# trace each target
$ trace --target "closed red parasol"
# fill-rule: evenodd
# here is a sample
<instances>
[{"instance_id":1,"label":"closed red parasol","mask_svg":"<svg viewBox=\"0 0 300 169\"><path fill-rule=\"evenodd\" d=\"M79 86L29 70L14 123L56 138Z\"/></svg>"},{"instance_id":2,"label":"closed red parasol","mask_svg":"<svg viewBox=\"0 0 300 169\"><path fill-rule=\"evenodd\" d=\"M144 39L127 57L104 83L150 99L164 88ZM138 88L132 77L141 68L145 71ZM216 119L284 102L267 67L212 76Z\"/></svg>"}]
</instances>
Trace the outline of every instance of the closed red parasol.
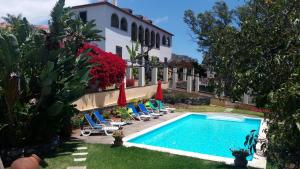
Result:
<instances>
[{"instance_id":1,"label":"closed red parasol","mask_svg":"<svg viewBox=\"0 0 300 169\"><path fill-rule=\"evenodd\" d=\"M163 94L161 85L161 81L158 81L157 92L155 98L157 100L163 101Z\"/></svg>"},{"instance_id":2,"label":"closed red parasol","mask_svg":"<svg viewBox=\"0 0 300 169\"><path fill-rule=\"evenodd\" d=\"M122 106L122 107L126 106L127 102L126 101L125 86L124 82L122 82L121 86L120 84L120 89L119 93L118 102L117 101L118 106Z\"/></svg>"}]
</instances>

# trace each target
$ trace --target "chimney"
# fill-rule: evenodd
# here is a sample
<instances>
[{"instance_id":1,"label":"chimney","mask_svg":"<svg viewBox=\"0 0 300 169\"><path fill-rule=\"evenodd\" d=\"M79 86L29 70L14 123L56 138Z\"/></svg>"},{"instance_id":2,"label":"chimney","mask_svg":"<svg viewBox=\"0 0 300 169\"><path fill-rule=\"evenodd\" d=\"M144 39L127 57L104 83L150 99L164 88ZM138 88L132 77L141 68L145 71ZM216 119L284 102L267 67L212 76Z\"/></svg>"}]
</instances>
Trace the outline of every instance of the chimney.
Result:
<instances>
[{"instance_id":1,"label":"chimney","mask_svg":"<svg viewBox=\"0 0 300 169\"><path fill-rule=\"evenodd\" d=\"M118 6L118 1L116 0L112 0L112 4L116 6Z\"/></svg>"}]
</instances>

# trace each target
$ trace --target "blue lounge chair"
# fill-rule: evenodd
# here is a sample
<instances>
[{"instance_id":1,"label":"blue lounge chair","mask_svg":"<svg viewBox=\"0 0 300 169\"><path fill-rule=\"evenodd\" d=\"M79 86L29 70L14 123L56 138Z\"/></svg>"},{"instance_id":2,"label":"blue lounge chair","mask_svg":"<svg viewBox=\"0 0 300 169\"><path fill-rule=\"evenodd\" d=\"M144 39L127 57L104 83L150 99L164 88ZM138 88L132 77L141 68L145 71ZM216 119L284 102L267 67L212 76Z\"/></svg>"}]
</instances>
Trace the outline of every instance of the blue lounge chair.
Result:
<instances>
[{"instance_id":1,"label":"blue lounge chair","mask_svg":"<svg viewBox=\"0 0 300 169\"><path fill-rule=\"evenodd\" d=\"M85 113L84 116L87 121L88 122L90 126L89 127L85 127L82 129L81 130L81 134L84 136L88 136L92 134L93 133L105 133L107 135L112 135L112 132L117 130L120 128L112 126L107 126L103 124L98 124L95 122L93 120L89 114Z\"/></svg>"},{"instance_id":2,"label":"blue lounge chair","mask_svg":"<svg viewBox=\"0 0 300 169\"><path fill-rule=\"evenodd\" d=\"M116 126L120 127L121 126L126 125L126 122L114 122L106 120L99 112L100 111L97 111L93 113L97 119L99 121L107 126Z\"/></svg>"},{"instance_id":3,"label":"blue lounge chair","mask_svg":"<svg viewBox=\"0 0 300 169\"><path fill-rule=\"evenodd\" d=\"M155 113L148 110L145 106L146 105L139 103L141 104L138 104L139 109L146 115L149 115L154 118L159 118L160 114Z\"/></svg>"},{"instance_id":4,"label":"blue lounge chair","mask_svg":"<svg viewBox=\"0 0 300 169\"><path fill-rule=\"evenodd\" d=\"M135 119L142 120L147 121L145 120L150 120L151 116L149 115L145 115L137 111L135 107L131 104L127 106L129 110L130 109L131 109L132 115Z\"/></svg>"}]
</instances>

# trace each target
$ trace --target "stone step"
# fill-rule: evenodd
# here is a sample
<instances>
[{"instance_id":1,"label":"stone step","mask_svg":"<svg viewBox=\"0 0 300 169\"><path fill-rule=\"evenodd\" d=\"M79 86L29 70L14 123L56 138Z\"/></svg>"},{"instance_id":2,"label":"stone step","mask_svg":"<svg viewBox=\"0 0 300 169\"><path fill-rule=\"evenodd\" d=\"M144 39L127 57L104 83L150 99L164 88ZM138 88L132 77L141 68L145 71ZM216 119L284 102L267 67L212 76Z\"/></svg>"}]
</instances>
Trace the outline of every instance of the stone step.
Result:
<instances>
[{"instance_id":1,"label":"stone step","mask_svg":"<svg viewBox=\"0 0 300 169\"><path fill-rule=\"evenodd\" d=\"M71 155L76 156L83 156L89 154L86 152L81 152L79 153L74 153Z\"/></svg>"},{"instance_id":2,"label":"stone step","mask_svg":"<svg viewBox=\"0 0 300 169\"><path fill-rule=\"evenodd\" d=\"M74 158L75 163L76 162L79 162L86 161L86 158Z\"/></svg>"},{"instance_id":3,"label":"stone step","mask_svg":"<svg viewBox=\"0 0 300 169\"><path fill-rule=\"evenodd\" d=\"M69 166L71 167L67 167L67 169L86 169L86 166Z\"/></svg>"},{"instance_id":4,"label":"stone step","mask_svg":"<svg viewBox=\"0 0 300 169\"><path fill-rule=\"evenodd\" d=\"M87 147L77 147L77 150L87 150Z\"/></svg>"}]
</instances>

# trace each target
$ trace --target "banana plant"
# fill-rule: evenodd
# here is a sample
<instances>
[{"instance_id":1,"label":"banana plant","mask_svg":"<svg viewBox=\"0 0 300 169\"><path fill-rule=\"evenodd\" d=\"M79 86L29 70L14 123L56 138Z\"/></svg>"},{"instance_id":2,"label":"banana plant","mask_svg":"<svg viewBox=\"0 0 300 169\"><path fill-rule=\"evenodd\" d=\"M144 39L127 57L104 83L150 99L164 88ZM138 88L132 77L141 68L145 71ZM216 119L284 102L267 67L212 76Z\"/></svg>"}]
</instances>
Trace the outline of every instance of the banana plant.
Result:
<instances>
[{"instance_id":1,"label":"banana plant","mask_svg":"<svg viewBox=\"0 0 300 169\"><path fill-rule=\"evenodd\" d=\"M139 52L139 46L140 46L139 42L134 43L136 44L132 43L131 49L128 45L126 45L127 51L128 51L131 63L133 65L139 57L141 55L137 52Z\"/></svg>"}]
</instances>

